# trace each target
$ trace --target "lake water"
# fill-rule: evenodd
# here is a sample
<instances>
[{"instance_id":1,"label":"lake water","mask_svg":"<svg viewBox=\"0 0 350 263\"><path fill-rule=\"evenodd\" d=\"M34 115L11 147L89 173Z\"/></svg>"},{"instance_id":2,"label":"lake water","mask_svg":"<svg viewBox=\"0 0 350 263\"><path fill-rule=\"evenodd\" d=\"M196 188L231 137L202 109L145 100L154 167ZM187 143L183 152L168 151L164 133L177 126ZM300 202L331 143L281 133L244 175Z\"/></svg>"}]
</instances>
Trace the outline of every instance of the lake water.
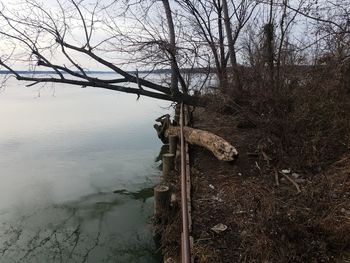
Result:
<instances>
[{"instance_id":1,"label":"lake water","mask_svg":"<svg viewBox=\"0 0 350 263\"><path fill-rule=\"evenodd\" d=\"M159 153L161 145L153 128L154 119L163 114L169 103L141 97L137 102L135 96L100 89L72 87L57 85L53 88L49 86L42 88L38 87L24 88L24 84L11 79L0 93L0 262L141 262L159 262L151 232L150 219L153 212L153 186L159 181L160 173L155 159Z\"/></svg>"}]
</instances>

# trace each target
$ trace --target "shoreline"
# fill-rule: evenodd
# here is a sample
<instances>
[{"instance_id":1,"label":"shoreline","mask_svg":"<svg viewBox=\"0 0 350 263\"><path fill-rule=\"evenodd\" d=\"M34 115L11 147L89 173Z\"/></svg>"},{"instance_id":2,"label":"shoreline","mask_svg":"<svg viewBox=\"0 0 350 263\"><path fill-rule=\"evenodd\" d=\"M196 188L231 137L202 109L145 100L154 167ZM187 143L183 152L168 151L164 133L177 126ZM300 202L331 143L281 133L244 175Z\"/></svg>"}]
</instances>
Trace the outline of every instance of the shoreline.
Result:
<instances>
[{"instance_id":1,"label":"shoreline","mask_svg":"<svg viewBox=\"0 0 350 263\"><path fill-rule=\"evenodd\" d=\"M197 146L190 146L190 157L192 181L192 199L193 241L192 254L195 262L333 262L346 262L350 257L350 237L346 234L350 229L347 213L350 215L350 183L347 179L350 165L350 157L344 157L343 161L330 166L323 174L313 175L291 169L291 175L285 176L280 172L283 167L272 165L267 157L256 151L263 137L258 128L237 128L239 121L237 116L217 114L208 110L195 109L193 127L210 131L224 138L238 148L240 156L234 163L220 162L208 151ZM181 221L177 209L171 209L165 230L162 244L166 258L171 258L170 262L178 262L179 242L178 230ZM176 194L178 184L177 176L172 176L169 183ZM223 227L216 232L215 227L219 225ZM298 185L299 191L292 181ZM323 180L325 175L329 180Z\"/></svg>"}]
</instances>

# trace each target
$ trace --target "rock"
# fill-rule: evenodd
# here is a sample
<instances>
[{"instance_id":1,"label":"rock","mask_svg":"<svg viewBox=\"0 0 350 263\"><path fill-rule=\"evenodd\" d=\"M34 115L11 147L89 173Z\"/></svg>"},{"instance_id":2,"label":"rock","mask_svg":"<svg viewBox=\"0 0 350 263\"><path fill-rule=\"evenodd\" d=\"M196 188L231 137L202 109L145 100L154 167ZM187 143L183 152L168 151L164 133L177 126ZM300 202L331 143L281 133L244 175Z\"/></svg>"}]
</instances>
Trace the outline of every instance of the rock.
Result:
<instances>
[{"instance_id":1,"label":"rock","mask_svg":"<svg viewBox=\"0 0 350 263\"><path fill-rule=\"evenodd\" d=\"M300 175L296 173L292 173L292 177L295 179L297 179L301 176Z\"/></svg>"},{"instance_id":2,"label":"rock","mask_svg":"<svg viewBox=\"0 0 350 263\"><path fill-rule=\"evenodd\" d=\"M343 213L346 213L346 209L345 208L341 208L341 210L339 210Z\"/></svg>"},{"instance_id":3,"label":"rock","mask_svg":"<svg viewBox=\"0 0 350 263\"><path fill-rule=\"evenodd\" d=\"M306 183L306 180L301 178L300 179L296 179L295 182L301 184Z\"/></svg>"},{"instance_id":4,"label":"rock","mask_svg":"<svg viewBox=\"0 0 350 263\"><path fill-rule=\"evenodd\" d=\"M219 233L226 231L228 227L225 225L221 223L218 224L211 228L211 230L218 234Z\"/></svg>"}]
</instances>

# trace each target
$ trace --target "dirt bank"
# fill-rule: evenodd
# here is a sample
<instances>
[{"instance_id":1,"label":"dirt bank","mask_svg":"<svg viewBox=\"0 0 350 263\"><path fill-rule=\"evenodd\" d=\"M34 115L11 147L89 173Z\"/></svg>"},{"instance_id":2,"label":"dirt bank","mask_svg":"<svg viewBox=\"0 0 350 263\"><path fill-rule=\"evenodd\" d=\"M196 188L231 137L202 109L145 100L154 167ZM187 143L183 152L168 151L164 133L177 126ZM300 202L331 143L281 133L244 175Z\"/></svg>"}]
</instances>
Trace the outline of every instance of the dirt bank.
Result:
<instances>
[{"instance_id":1,"label":"dirt bank","mask_svg":"<svg viewBox=\"0 0 350 263\"><path fill-rule=\"evenodd\" d=\"M193 225L194 247L193 252L196 262L349 262L350 258L350 157L345 157L317 174L310 174L303 171L293 170L293 167L276 167L270 163L270 157L261 149L268 147L268 138L258 128L242 129L237 128L238 121L235 116L219 114L199 109L194 112L194 127L210 131L224 138L237 147L240 155L238 160L234 163L218 162L210 152L195 146L191 147ZM216 233L211 228L221 223L228 227L222 232ZM265 142L264 148L260 145Z\"/></svg>"}]
</instances>

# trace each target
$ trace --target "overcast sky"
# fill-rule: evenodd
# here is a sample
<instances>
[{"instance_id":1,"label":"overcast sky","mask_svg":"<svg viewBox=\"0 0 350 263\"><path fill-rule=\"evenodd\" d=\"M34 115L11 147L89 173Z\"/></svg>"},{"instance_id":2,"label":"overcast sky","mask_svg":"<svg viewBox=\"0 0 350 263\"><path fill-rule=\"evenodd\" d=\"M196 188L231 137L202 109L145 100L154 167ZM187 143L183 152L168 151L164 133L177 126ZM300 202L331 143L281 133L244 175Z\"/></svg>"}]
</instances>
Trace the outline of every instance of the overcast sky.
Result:
<instances>
[{"instance_id":1,"label":"overcast sky","mask_svg":"<svg viewBox=\"0 0 350 263\"><path fill-rule=\"evenodd\" d=\"M14 68L22 70L28 70L28 61L21 61L22 58L27 59L22 56L24 52L24 46L18 45L18 42L10 41L2 35L0 38L0 55L2 59L6 58L15 50L14 54L11 56L15 59L9 62ZM70 29L70 35L67 35L66 41L72 44L81 45L85 44L85 33L83 29L81 20L77 17L73 17L69 23ZM73 51L70 51L69 55L73 57L77 62L78 60L83 67L93 70L105 70L107 69L85 55ZM10 9L20 10L18 14L28 14L30 10L23 5L21 0L1 0L5 14L9 14L6 9L12 10ZM98 43L110 36L101 25L96 24L93 33L91 41L94 44ZM56 0L45 0L43 5L45 9L55 15L59 15L61 13ZM52 55L47 52L45 53L54 63L67 65L71 65L71 64L60 51L58 56L56 52ZM117 59L126 59L125 55L118 52L113 53L104 53L103 56L118 63ZM47 45L54 42L54 37L47 35L42 35L38 42L43 46ZM133 26L128 20L122 19L116 23L122 28L130 28ZM82 10L87 20L89 20L91 16L86 10ZM6 23L4 19L0 19L0 25L3 29ZM111 1L98 1L102 5ZM85 1L88 7L89 7L89 2ZM22 31L28 32L27 30L22 28ZM67 1L62 1L60 2L64 3ZM117 18L113 18L115 22ZM20 24L17 28L21 28ZM90 11L92 7L90 4ZM91 0L90 3L95 1Z\"/></svg>"}]
</instances>

